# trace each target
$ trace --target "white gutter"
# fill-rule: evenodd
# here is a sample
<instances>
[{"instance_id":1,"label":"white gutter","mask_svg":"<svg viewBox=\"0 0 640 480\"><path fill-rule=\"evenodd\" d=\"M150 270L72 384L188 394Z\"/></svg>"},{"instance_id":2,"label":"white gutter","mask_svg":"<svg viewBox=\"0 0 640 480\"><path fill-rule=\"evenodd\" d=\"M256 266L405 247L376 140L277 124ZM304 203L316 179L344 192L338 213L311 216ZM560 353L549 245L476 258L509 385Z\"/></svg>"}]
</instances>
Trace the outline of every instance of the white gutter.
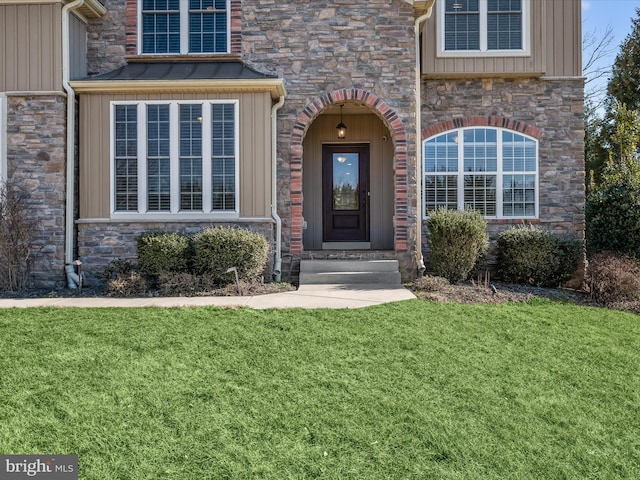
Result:
<instances>
[{"instance_id":1,"label":"white gutter","mask_svg":"<svg viewBox=\"0 0 640 480\"><path fill-rule=\"evenodd\" d=\"M65 263L68 267L73 261L74 213L75 177L74 173L75 157L75 92L69 84L70 74L70 41L69 16L71 11L82 6L86 0L76 0L62 7L62 52L63 74L63 87L67 95L67 120L66 125L67 129L66 176L66 201L65 224ZM76 288L77 282L69 275L70 271L66 267L68 288Z\"/></svg>"},{"instance_id":2,"label":"white gutter","mask_svg":"<svg viewBox=\"0 0 640 480\"><path fill-rule=\"evenodd\" d=\"M418 175L417 182L417 218L416 251L418 267L418 277L422 277L426 269L422 252L422 186L424 179L422 156L421 119L421 61L420 28L422 23L431 16L433 7L433 2L425 14L422 15L415 20L414 29L416 60L416 83L415 87L416 97L416 115L415 119L416 135L416 159Z\"/></svg>"},{"instance_id":3,"label":"white gutter","mask_svg":"<svg viewBox=\"0 0 640 480\"><path fill-rule=\"evenodd\" d=\"M281 253L282 245L281 239L282 231L282 222L280 217L277 212L277 112L284 105L285 99L285 94L283 94L277 103L272 106L271 115L272 137L272 150L271 154L272 160L272 205L271 213L276 225L276 243L273 273L273 280L277 282L281 282L281 269L282 257Z\"/></svg>"}]
</instances>

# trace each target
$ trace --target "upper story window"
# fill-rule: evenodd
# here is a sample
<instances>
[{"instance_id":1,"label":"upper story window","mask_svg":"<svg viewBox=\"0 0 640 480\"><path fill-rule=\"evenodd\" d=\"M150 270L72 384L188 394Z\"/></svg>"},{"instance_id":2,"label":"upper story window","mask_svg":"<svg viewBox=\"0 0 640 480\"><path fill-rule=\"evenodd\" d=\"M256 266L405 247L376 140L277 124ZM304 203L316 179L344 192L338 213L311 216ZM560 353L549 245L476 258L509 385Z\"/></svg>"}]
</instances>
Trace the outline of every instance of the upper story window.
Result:
<instances>
[{"instance_id":1,"label":"upper story window","mask_svg":"<svg viewBox=\"0 0 640 480\"><path fill-rule=\"evenodd\" d=\"M536 218L538 214L538 145L536 140L509 130L494 128L460 128L432 137L423 142L424 160L424 182L423 186L424 214L441 206L462 210L466 207L481 211L486 217L503 218Z\"/></svg>"},{"instance_id":2,"label":"upper story window","mask_svg":"<svg viewBox=\"0 0 640 480\"><path fill-rule=\"evenodd\" d=\"M186 215L212 214L218 216L237 216L239 211L238 184L238 102L233 100L224 101L181 102L119 102L112 104L112 211L117 214Z\"/></svg>"},{"instance_id":3,"label":"upper story window","mask_svg":"<svg viewBox=\"0 0 640 480\"><path fill-rule=\"evenodd\" d=\"M439 0L439 32L438 41L440 54L444 56L503 55L528 55L528 43L529 0Z\"/></svg>"},{"instance_id":4,"label":"upper story window","mask_svg":"<svg viewBox=\"0 0 640 480\"><path fill-rule=\"evenodd\" d=\"M229 0L140 0L140 4L141 46L141 54L220 54L229 53L230 35L230 9Z\"/></svg>"}]
</instances>

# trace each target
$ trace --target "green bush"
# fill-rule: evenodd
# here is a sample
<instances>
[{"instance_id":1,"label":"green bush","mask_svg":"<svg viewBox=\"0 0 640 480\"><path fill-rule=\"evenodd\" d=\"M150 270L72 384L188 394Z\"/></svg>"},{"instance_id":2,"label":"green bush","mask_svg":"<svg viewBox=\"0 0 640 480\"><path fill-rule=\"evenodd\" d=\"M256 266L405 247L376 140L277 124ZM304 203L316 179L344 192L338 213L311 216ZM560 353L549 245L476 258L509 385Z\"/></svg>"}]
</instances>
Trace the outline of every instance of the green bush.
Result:
<instances>
[{"instance_id":1,"label":"green bush","mask_svg":"<svg viewBox=\"0 0 640 480\"><path fill-rule=\"evenodd\" d=\"M154 275L162 271L184 272L189 270L192 251L190 237L183 234L175 233L164 233L154 232L152 233L144 233L137 238L138 263L140 268L144 273Z\"/></svg>"},{"instance_id":2,"label":"green bush","mask_svg":"<svg viewBox=\"0 0 640 480\"><path fill-rule=\"evenodd\" d=\"M590 252L614 251L632 256L640 260L640 183L619 178L594 188L587 197L585 208L587 224L586 233L587 247Z\"/></svg>"},{"instance_id":3,"label":"green bush","mask_svg":"<svg viewBox=\"0 0 640 480\"><path fill-rule=\"evenodd\" d=\"M503 280L523 284L550 287L556 287L571 279L577 268L579 259L582 253L580 243L575 240L560 237L544 229L534 226L516 226L498 234L497 251L498 274Z\"/></svg>"},{"instance_id":4,"label":"green bush","mask_svg":"<svg viewBox=\"0 0 640 480\"><path fill-rule=\"evenodd\" d=\"M229 268L236 267L240 279L250 279L258 276L263 272L267 262L269 249L268 242L263 235L244 229L222 228L209 228L194 236L194 246L195 250L193 262L195 272L199 274L209 273L221 283L229 283L234 281L233 273L226 273Z\"/></svg>"},{"instance_id":5,"label":"green bush","mask_svg":"<svg viewBox=\"0 0 640 480\"><path fill-rule=\"evenodd\" d=\"M488 235L486 231L486 221L479 212L470 210L460 211L440 208L435 211L429 212L429 219L425 222L428 228L431 271L437 276L445 277L452 283L467 279L479 260L485 256L488 249Z\"/></svg>"}]
</instances>

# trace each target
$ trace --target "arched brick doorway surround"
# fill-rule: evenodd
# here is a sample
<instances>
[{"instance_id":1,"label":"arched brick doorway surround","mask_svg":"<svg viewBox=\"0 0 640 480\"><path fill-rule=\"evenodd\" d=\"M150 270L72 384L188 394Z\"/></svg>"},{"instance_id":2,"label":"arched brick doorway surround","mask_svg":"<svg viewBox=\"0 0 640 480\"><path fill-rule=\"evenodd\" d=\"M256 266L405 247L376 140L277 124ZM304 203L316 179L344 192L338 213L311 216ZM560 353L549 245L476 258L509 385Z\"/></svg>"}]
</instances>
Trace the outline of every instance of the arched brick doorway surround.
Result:
<instances>
[{"instance_id":1,"label":"arched brick doorway surround","mask_svg":"<svg viewBox=\"0 0 640 480\"><path fill-rule=\"evenodd\" d=\"M299 255L303 250L303 182L302 178L303 158L303 141L308 128L313 122L329 105L352 101L366 106L379 117L391 133L394 149L393 159L394 175L394 248L396 252L407 252L410 248L408 241L408 184L407 163L408 159L407 150L407 136L405 128L397 113L383 100L373 93L359 89L341 89L326 93L317 98L307 105L297 118L293 128L290 151L291 225L290 253Z\"/></svg>"}]
</instances>

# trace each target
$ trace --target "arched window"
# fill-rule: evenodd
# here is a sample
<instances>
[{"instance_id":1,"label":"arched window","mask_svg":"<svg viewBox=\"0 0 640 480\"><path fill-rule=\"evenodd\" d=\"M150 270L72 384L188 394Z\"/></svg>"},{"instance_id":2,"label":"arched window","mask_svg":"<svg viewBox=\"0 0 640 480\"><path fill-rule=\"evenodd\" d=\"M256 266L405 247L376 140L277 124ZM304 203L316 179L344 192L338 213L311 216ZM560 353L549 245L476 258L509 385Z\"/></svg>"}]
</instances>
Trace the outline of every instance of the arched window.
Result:
<instances>
[{"instance_id":1,"label":"arched window","mask_svg":"<svg viewBox=\"0 0 640 480\"><path fill-rule=\"evenodd\" d=\"M426 139L423 143L424 181L423 185L424 215L440 206L461 210L467 207L478 210L489 218L538 218L538 142L533 138L501 128L460 128Z\"/></svg>"}]
</instances>

